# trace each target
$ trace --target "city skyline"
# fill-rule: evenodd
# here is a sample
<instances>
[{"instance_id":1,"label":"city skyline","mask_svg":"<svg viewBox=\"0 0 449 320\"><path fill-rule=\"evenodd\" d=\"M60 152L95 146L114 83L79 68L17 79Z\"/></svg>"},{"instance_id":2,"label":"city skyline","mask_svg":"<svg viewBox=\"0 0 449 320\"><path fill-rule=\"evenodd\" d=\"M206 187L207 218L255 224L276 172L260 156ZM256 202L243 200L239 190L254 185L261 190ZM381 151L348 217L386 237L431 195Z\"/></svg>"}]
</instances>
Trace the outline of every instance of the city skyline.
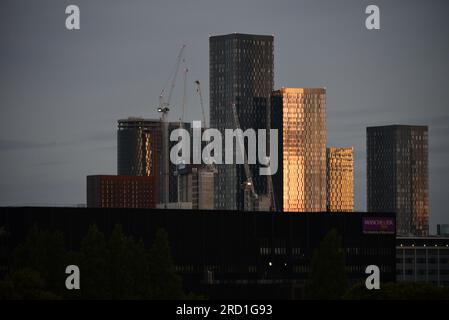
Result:
<instances>
[{"instance_id":1,"label":"city skyline","mask_svg":"<svg viewBox=\"0 0 449 320\"><path fill-rule=\"evenodd\" d=\"M362 28L364 4L353 2L342 4L304 2L297 5L299 14L312 13L312 17L321 17L315 22L309 18L304 25L299 17L287 16L286 23L313 32L309 37L304 31L296 33L263 21L264 25L251 15L250 24L238 23L238 16L255 8L243 7L231 21L209 21L203 31L193 32L194 28L176 37L173 30L165 30L168 36L158 43L162 51L154 51L140 30L147 30L138 18L134 24L127 24L120 30L107 22L93 5L80 1L84 14L81 32L73 37L58 29L58 7L29 10L38 16L46 14L49 22L32 32L33 17L19 15L21 6L7 3L4 11L20 19L14 24L22 36L16 39L10 36L10 16L1 17L6 26L2 30L7 46L0 63L4 71L0 79L7 89L0 98L2 106L2 138L1 145L2 163L1 205L21 205L29 203L54 203L53 198L58 198L61 204L85 203L85 175L98 173L115 174L115 119L134 115L154 118L158 90L162 87L176 53L178 44L186 42L191 49L192 66L200 66L193 76L207 83L207 33L220 34L235 31L275 34L275 89L281 86L326 86L328 93L328 145L355 145L356 185L356 209L366 210L364 143L366 126L392 123L429 125L430 187L431 224L448 223L445 207L448 154L447 138L449 118L442 88L446 86L447 64L442 57L447 56L448 44L443 41L449 33L442 14L448 6L438 1L430 8L413 1L393 5L380 1L383 26L379 33L370 33ZM140 2L126 11L124 18L140 17L137 11L144 11L145 5ZM421 21L413 20L416 25L405 25L404 19L414 17L416 12L425 12ZM205 12L227 11L218 4L204 8ZM135 33L126 44L136 49L120 49L120 41ZM115 19L119 5L114 3L109 14ZM80 67L83 63L96 65L95 72ZM71 74L70 81L60 74L53 65L61 66L62 74ZM28 54L24 52L36 41L42 41ZM199 113L192 90L191 107ZM49 41L43 31L54 34ZM85 121L81 131L75 123ZM323 51L336 48L331 56ZM101 50L94 41L107 46ZM177 114L174 110L170 120L176 120ZM101 21L112 28L103 29ZM18 122L7 119L31 119ZM122 80L114 76L123 72ZM86 36L87 30L93 30L92 35ZM432 37L425 38L426 33L432 32ZM320 30L317 23L322 24L329 17ZM112 63L119 64L108 71ZM57 82L54 91L48 89ZM430 15L434 24L428 25ZM386 71L396 70L394 76ZM94 59L102 54L103 60ZM431 96L419 92L432 92ZM98 14L100 21L93 22ZM294 41L305 45L295 46ZM343 73L346 81L340 82ZM441 26L433 33L435 25ZM30 41L31 33L36 40Z\"/></svg>"}]
</instances>

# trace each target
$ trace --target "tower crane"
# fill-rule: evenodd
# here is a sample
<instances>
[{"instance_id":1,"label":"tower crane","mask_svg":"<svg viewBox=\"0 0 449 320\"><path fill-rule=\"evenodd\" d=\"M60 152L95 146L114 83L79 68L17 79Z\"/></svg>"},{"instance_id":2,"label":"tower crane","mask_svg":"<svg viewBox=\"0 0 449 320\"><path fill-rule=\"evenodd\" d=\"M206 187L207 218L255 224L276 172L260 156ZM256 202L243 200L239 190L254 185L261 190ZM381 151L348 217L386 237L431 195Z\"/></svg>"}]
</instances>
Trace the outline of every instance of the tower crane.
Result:
<instances>
[{"instance_id":1,"label":"tower crane","mask_svg":"<svg viewBox=\"0 0 449 320\"><path fill-rule=\"evenodd\" d=\"M183 56L184 50L186 46L183 44L178 54L177 59L174 70L167 81L167 82L171 80L167 98L165 97L166 89L167 85L164 86L159 96L159 106L157 110L161 114L162 134L162 177L163 175L162 184L162 203L164 203L164 207L167 208L169 193L169 165L168 128L167 115L170 110L170 103L173 92L176 82L177 76L181 62L184 61Z\"/></svg>"},{"instance_id":2,"label":"tower crane","mask_svg":"<svg viewBox=\"0 0 449 320\"><path fill-rule=\"evenodd\" d=\"M243 187L246 193L248 188L250 192L250 197L249 201L245 201L245 210L251 210L258 211L263 209L261 203L263 200L262 198L266 197L265 195L259 196L255 191L254 185L250 169L249 168L247 157L244 146L244 141L237 138L237 143L239 144L240 150L244 156L244 168L245 176L246 180ZM267 178L268 186L268 198L270 205L271 203L270 210L276 211L276 206L273 187L271 171ZM237 111L235 102L232 105L232 111L235 125L237 129L241 129ZM270 159L268 159L268 168L270 165Z\"/></svg>"},{"instance_id":3,"label":"tower crane","mask_svg":"<svg viewBox=\"0 0 449 320\"><path fill-rule=\"evenodd\" d=\"M203 99L200 82L199 80L196 80L195 83L197 87L197 90L196 90L199 96L201 109L202 113L202 118L203 126L204 128L208 128L206 120L206 118L204 106ZM215 163L211 163L204 166L206 168L211 172L215 174L218 172Z\"/></svg>"},{"instance_id":4,"label":"tower crane","mask_svg":"<svg viewBox=\"0 0 449 320\"><path fill-rule=\"evenodd\" d=\"M207 127L205 112L203 103L203 99L201 89L200 83L197 79L195 82L195 83L197 86L197 92L199 96L200 100L201 109L202 111L203 125L206 129Z\"/></svg>"},{"instance_id":5,"label":"tower crane","mask_svg":"<svg viewBox=\"0 0 449 320\"><path fill-rule=\"evenodd\" d=\"M183 87L182 106L182 112L181 114L179 128L182 128L184 124L184 120L186 101L186 88L187 78L187 74L189 71L188 67L183 70Z\"/></svg>"},{"instance_id":6,"label":"tower crane","mask_svg":"<svg viewBox=\"0 0 449 320\"><path fill-rule=\"evenodd\" d=\"M244 157L244 169L246 181L244 183L244 193L249 188L250 192L250 196L249 203L245 200L245 204L248 203L248 206L245 205L245 211L257 210L258 204L258 200L259 196L255 191L254 185L250 169L248 164L247 157L245 150L243 138L242 137L242 141L237 138L237 142ZM234 121L236 128L241 130L240 124L236 107L236 103L232 103L232 110Z\"/></svg>"},{"instance_id":7,"label":"tower crane","mask_svg":"<svg viewBox=\"0 0 449 320\"><path fill-rule=\"evenodd\" d=\"M159 105L158 112L163 113L163 115L169 111L169 108L171 99L176 82L177 76L180 67L180 63L184 61L183 56L184 50L186 46L187 45L182 45L182 46L178 54L177 59L174 70L167 81L167 82L170 81L170 84L167 98L165 98L165 93L167 88L167 84L163 87L159 96Z\"/></svg>"}]
</instances>

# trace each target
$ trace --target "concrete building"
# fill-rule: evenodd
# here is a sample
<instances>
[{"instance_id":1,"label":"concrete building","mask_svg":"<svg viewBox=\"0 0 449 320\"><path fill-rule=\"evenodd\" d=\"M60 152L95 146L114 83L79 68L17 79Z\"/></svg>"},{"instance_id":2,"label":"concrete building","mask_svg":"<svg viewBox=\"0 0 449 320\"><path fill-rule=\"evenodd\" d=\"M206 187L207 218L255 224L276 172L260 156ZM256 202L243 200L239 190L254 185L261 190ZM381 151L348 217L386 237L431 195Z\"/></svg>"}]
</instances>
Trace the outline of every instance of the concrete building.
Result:
<instances>
[{"instance_id":1,"label":"concrete building","mask_svg":"<svg viewBox=\"0 0 449 320\"><path fill-rule=\"evenodd\" d=\"M399 235L411 235L424 236L428 235L429 203L428 184L428 126L390 125L392 126L367 127L367 204L369 212L397 212L397 231Z\"/></svg>"},{"instance_id":2,"label":"concrete building","mask_svg":"<svg viewBox=\"0 0 449 320\"><path fill-rule=\"evenodd\" d=\"M276 207L278 211L315 212L326 211L326 90L322 88L283 88L272 93L271 127L279 130L278 158L279 168L273 179L274 193L276 201Z\"/></svg>"},{"instance_id":3,"label":"concrete building","mask_svg":"<svg viewBox=\"0 0 449 320\"><path fill-rule=\"evenodd\" d=\"M178 168L178 199L182 202L192 202L192 209L201 210L210 210L214 209L214 177L216 173L216 170L214 166L198 165L186 165Z\"/></svg>"},{"instance_id":4,"label":"concrete building","mask_svg":"<svg viewBox=\"0 0 449 320\"><path fill-rule=\"evenodd\" d=\"M417 282L430 283L439 286L449 287L449 237L438 237L398 237L396 243L396 280L399 282Z\"/></svg>"},{"instance_id":5,"label":"concrete building","mask_svg":"<svg viewBox=\"0 0 449 320\"><path fill-rule=\"evenodd\" d=\"M352 148L327 148L326 157L327 171L326 169L327 188L326 192L327 200L327 211L334 212L340 211L351 212L354 210L354 149Z\"/></svg>"}]
</instances>

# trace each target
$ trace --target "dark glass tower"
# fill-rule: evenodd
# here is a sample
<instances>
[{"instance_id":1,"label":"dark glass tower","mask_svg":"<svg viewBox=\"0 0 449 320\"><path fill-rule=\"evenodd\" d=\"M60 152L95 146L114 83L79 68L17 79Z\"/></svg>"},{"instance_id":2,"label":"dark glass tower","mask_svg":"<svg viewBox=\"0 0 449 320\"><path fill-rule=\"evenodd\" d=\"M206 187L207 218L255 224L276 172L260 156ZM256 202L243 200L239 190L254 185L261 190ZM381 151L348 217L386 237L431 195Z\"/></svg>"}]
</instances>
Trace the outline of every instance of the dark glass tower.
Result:
<instances>
[{"instance_id":1,"label":"dark glass tower","mask_svg":"<svg viewBox=\"0 0 449 320\"><path fill-rule=\"evenodd\" d=\"M139 118L130 118L122 120L118 120L117 143L117 174L124 176L159 176L159 166L161 150L161 135L160 120L145 119Z\"/></svg>"},{"instance_id":2,"label":"dark glass tower","mask_svg":"<svg viewBox=\"0 0 449 320\"><path fill-rule=\"evenodd\" d=\"M161 120L157 119L127 118L129 119L118 120L117 145L117 174L120 176L151 176L156 178L158 182L156 185L159 189L162 183L163 174L162 169L162 131ZM168 202L178 202L178 191L177 176L175 175L176 167L173 163L169 163L169 184L169 188ZM168 125L168 137L172 131L180 127L179 122L170 122ZM190 123L184 123L182 127L189 131L190 127ZM173 142L169 141L169 150L178 142ZM159 190L158 194L163 191ZM163 200L163 197L158 200Z\"/></svg>"},{"instance_id":3,"label":"dark glass tower","mask_svg":"<svg viewBox=\"0 0 449 320\"><path fill-rule=\"evenodd\" d=\"M270 95L273 88L274 77L273 50L273 36L262 35L230 34L229 35L215 36L209 38L210 52L210 120L211 128L215 128L221 131L223 138L225 129L236 129L231 106L235 103L241 129L245 130L249 128L258 129L269 129L269 111ZM215 209L242 210L244 205L244 195L242 186L245 180L244 165L217 165L218 173L214 182L215 202ZM260 195L267 193L267 183L266 176L259 176L258 165L250 165L256 193Z\"/></svg>"},{"instance_id":4,"label":"dark glass tower","mask_svg":"<svg viewBox=\"0 0 449 320\"><path fill-rule=\"evenodd\" d=\"M367 127L367 206L369 212L397 212L397 233L401 235L411 235L424 236L428 234L428 218L429 214L428 193L428 126L421 126L391 125L392 126Z\"/></svg>"}]
</instances>

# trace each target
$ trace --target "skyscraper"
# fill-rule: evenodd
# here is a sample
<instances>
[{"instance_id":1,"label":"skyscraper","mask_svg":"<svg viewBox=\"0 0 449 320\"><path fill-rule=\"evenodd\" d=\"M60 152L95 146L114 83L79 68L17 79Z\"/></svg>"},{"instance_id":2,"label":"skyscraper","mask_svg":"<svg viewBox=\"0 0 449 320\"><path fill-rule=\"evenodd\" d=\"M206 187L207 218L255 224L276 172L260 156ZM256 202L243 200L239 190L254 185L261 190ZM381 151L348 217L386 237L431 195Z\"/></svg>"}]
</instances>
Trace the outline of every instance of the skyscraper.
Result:
<instances>
[{"instance_id":1,"label":"skyscraper","mask_svg":"<svg viewBox=\"0 0 449 320\"><path fill-rule=\"evenodd\" d=\"M340 211L349 212L354 210L354 148L327 148L326 156L327 170L326 174L327 184L326 183L327 189L326 193L327 197L327 211L336 212Z\"/></svg>"},{"instance_id":2,"label":"skyscraper","mask_svg":"<svg viewBox=\"0 0 449 320\"><path fill-rule=\"evenodd\" d=\"M279 129L279 139L278 150L279 168L273 179L274 191L277 211L304 211L313 212L326 211L326 113L325 109L326 101L326 90L322 88L283 88L272 93L272 128Z\"/></svg>"},{"instance_id":3,"label":"skyscraper","mask_svg":"<svg viewBox=\"0 0 449 320\"><path fill-rule=\"evenodd\" d=\"M274 77L273 50L273 36L240 34L228 34L230 35L214 36L209 38L210 52L210 120L211 128L216 128L224 135L224 129L235 129L236 125L233 118L232 105L235 104L241 129L244 131L249 128L258 129L269 129L269 111L270 95L273 88ZM243 185L245 178L243 165L217 165L218 172L214 183L215 205L216 209L244 209L244 198ZM258 165L250 165L256 194L265 194L267 190L267 178L258 174Z\"/></svg>"},{"instance_id":4,"label":"skyscraper","mask_svg":"<svg viewBox=\"0 0 449 320\"><path fill-rule=\"evenodd\" d=\"M392 125L390 126L367 127L367 199L368 211L397 212L397 233L401 235L411 235L424 236L428 234L428 218L429 214L428 195L428 126L423 126Z\"/></svg>"},{"instance_id":5,"label":"skyscraper","mask_svg":"<svg viewBox=\"0 0 449 320\"><path fill-rule=\"evenodd\" d=\"M157 193L160 196L159 201L164 202L165 196L168 202L178 202L178 188L177 184L178 180L175 175L176 165L169 162L168 171L168 195L164 195L162 188L163 183L162 152L162 123L160 119L127 118L129 119L118 120L118 128L117 137L118 141L117 150L117 171L119 176L148 176L155 177L157 183L154 185L159 189ZM168 125L168 138L172 131L180 127L180 122L170 122ZM183 123L182 127L189 131L190 127L190 123ZM168 148L171 148L178 142L168 141Z\"/></svg>"},{"instance_id":6,"label":"skyscraper","mask_svg":"<svg viewBox=\"0 0 449 320\"><path fill-rule=\"evenodd\" d=\"M130 118L126 119L118 120L117 143L117 171L118 175L129 176L152 176L159 177L159 167L161 151L161 129L160 120L136 118Z\"/></svg>"}]
</instances>

